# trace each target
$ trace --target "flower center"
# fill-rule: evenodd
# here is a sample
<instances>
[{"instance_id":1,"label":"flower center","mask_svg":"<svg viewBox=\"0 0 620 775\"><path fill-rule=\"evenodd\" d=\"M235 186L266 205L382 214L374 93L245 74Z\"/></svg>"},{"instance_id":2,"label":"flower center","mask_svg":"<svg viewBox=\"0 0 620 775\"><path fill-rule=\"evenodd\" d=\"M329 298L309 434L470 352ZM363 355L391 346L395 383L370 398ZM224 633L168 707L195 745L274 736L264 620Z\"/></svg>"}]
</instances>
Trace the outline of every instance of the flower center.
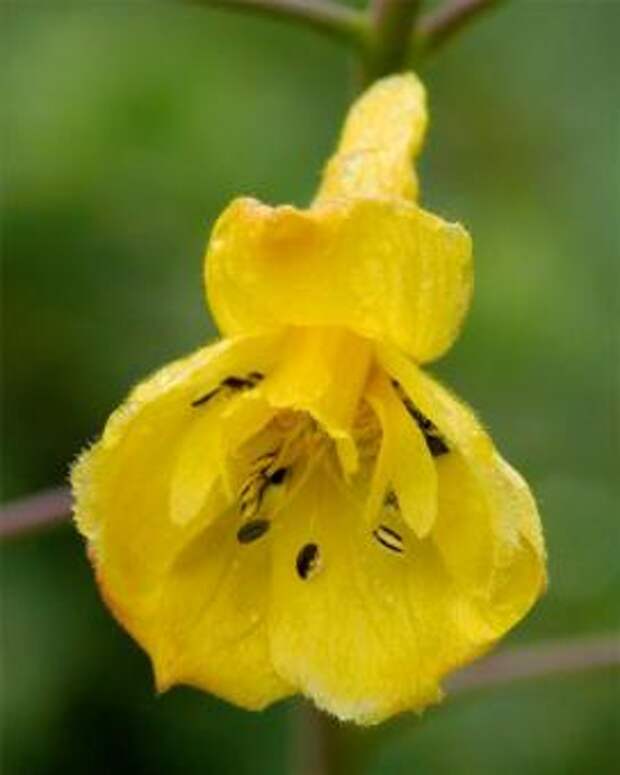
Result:
<instances>
[{"instance_id":1,"label":"flower center","mask_svg":"<svg viewBox=\"0 0 620 775\"><path fill-rule=\"evenodd\" d=\"M354 476L347 479L342 468L335 442L308 412L285 409L278 412L259 433L246 442L235 453L235 468L238 472L235 482L236 511L240 521L237 525L236 539L241 546L253 544L267 537L276 521L294 494L307 483L317 465L322 465L359 501L361 514L382 443L382 431L377 417L367 402L361 399L351 432L358 454L359 467ZM368 537L383 551L396 556L403 555L407 548L402 533L399 503L394 491L390 489L387 493L377 519L368 526ZM323 568L323 553L309 525L307 542L301 544L296 555L290 556L297 576L302 582L310 582Z\"/></svg>"},{"instance_id":2,"label":"flower center","mask_svg":"<svg viewBox=\"0 0 620 775\"><path fill-rule=\"evenodd\" d=\"M283 507L292 489L300 486L313 459L327 452L331 443L315 421L307 413L290 410L284 410L277 413L270 422L235 453L234 467L239 473L237 480L237 509L243 523L238 532L238 538L241 543L248 543L262 537L268 530L269 522Z\"/></svg>"}]
</instances>

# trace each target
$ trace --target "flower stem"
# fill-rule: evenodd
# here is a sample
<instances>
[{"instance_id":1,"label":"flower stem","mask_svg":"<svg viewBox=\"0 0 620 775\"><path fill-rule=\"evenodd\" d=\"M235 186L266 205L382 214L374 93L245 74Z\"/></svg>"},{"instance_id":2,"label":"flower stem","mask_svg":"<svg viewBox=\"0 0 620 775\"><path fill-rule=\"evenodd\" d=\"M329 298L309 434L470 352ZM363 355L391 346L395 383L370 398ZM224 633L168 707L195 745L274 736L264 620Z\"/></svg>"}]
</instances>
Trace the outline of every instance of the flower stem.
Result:
<instances>
[{"instance_id":1,"label":"flower stem","mask_svg":"<svg viewBox=\"0 0 620 775\"><path fill-rule=\"evenodd\" d=\"M2 505L0 512L0 539L18 537L49 528L58 523L67 521L71 510L71 496L68 488L60 487L29 495L25 497Z\"/></svg>"},{"instance_id":2,"label":"flower stem","mask_svg":"<svg viewBox=\"0 0 620 775\"><path fill-rule=\"evenodd\" d=\"M620 667L620 633L610 633L564 639L537 642L529 646L515 647L498 652L487 657L454 674L447 682L448 696L491 687L497 687L519 681L566 675L594 670L611 669Z\"/></svg>"},{"instance_id":3,"label":"flower stem","mask_svg":"<svg viewBox=\"0 0 620 775\"><path fill-rule=\"evenodd\" d=\"M366 37L367 22L365 13L342 5L332 0L187 0L193 4L218 7L228 9L254 12L301 23L328 35L342 39L356 46L361 46Z\"/></svg>"},{"instance_id":4,"label":"flower stem","mask_svg":"<svg viewBox=\"0 0 620 775\"><path fill-rule=\"evenodd\" d=\"M421 0L374 0L370 6L371 24L363 61L365 82L369 83L388 74L398 72L406 68L409 55L411 36L415 21L420 10Z\"/></svg>"},{"instance_id":5,"label":"flower stem","mask_svg":"<svg viewBox=\"0 0 620 775\"><path fill-rule=\"evenodd\" d=\"M418 57L423 58L435 52L439 49L473 19L499 5L503 0L453 0L437 10L422 16L415 28L413 33L412 50Z\"/></svg>"},{"instance_id":6,"label":"flower stem","mask_svg":"<svg viewBox=\"0 0 620 775\"><path fill-rule=\"evenodd\" d=\"M294 775L349 775L362 769L364 755L369 738L365 730L350 724L346 724L319 710L309 701L301 700L293 706L295 728L293 740L293 757L291 771Z\"/></svg>"},{"instance_id":7,"label":"flower stem","mask_svg":"<svg viewBox=\"0 0 620 775\"><path fill-rule=\"evenodd\" d=\"M196 5L218 7L225 9L254 12L302 24L343 41L358 51L362 62L363 86L389 74L401 71L438 50L472 19L499 4L502 0L448 0L446 5L419 18L423 0L371 0L366 11L348 7L335 0L185 0Z\"/></svg>"}]
</instances>

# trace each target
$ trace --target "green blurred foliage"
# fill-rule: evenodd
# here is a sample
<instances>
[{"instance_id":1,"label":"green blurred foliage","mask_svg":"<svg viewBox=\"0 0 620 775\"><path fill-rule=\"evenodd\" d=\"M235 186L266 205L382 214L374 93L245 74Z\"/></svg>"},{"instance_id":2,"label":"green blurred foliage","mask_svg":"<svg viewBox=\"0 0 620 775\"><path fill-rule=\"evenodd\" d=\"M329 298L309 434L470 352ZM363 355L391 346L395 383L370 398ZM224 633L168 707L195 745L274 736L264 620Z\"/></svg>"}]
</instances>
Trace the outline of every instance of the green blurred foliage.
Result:
<instances>
[{"instance_id":1,"label":"green blurred foliage","mask_svg":"<svg viewBox=\"0 0 620 775\"><path fill-rule=\"evenodd\" d=\"M63 481L70 460L100 429L107 415L139 377L215 335L201 296L201 257L212 222L229 198L244 192L273 202L308 201L351 95L356 71L340 46L298 26L167 2L13 2L4 3L0 69L5 190L2 232L3 274L3 474L5 499ZM477 282L476 300L460 342L434 370L477 408L507 457L527 475L539 497L549 543L551 584L547 597L509 640L514 642L608 630L618 624L617 383L618 48L619 4L612 2L514 2L472 29L424 70L432 104L432 130L422 164L425 206L467 224L476 240ZM184 688L155 698L147 660L103 611L78 537L67 527L5 546L2 561L3 667L3 773L7 775L67 773L283 773L289 771L290 702L255 716ZM407 716L386 725L371 740L362 770L366 775L533 773L540 775L613 772L617 765L619 686L615 678L601 674L465 696L428 713L422 721Z\"/></svg>"}]
</instances>

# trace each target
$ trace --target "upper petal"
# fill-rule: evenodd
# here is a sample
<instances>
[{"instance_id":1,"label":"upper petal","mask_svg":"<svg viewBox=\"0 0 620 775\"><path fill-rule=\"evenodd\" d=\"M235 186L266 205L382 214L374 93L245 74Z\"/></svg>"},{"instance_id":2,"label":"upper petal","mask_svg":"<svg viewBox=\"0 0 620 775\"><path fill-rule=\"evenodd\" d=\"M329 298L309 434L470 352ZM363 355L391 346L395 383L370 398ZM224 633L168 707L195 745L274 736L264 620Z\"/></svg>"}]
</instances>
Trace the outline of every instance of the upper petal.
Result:
<instances>
[{"instance_id":1,"label":"upper petal","mask_svg":"<svg viewBox=\"0 0 620 775\"><path fill-rule=\"evenodd\" d=\"M326 165L321 186L315 201L340 198L381 197L417 198L418 183L411 163L421 148L428 120L425 89L413 72L389 77L376 82L358 99L349 112L336 153Z\"/></svg>"},{"instance_id":2,"label":"upper petal","mask_svg":"<svg viewBox=\"0 0 620 775\"><path fill-rule=\"evenodd\" d=\"M419 362L434 359L450 346L457 334L470 300L472 284L470 235L459 225L447 223L404 200L351 200L331 201L306 211L287 206L272 208L252 199L239 199L232 203L216 224L206 259L206 283L210 305L219 328L227 335L256 332L291 325L343 326L369 338L384 340L397 346Z\"/></svg>"}]
</instances>

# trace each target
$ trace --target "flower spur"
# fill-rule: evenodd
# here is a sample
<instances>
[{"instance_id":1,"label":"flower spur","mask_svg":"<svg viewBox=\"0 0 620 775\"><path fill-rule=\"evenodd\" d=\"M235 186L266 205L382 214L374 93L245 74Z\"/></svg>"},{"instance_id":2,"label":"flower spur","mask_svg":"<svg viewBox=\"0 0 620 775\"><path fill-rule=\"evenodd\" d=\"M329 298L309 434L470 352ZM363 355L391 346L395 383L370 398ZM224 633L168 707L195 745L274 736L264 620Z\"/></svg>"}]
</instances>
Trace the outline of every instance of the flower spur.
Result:
<instances>
[{"instance_id":1,"label":"flower spur","mask_svg":"<svg viewBox=\"0 0 620 775\"><path fill-rule=\"evenodd\" d=\"M473 413L419 367L442 354L456 337L471 295L471 243L464 229L421 210L411 162L420 149L427 121L424 89L414 75L389 77L371 87L350 110L338 150L327 166L319 193L309 209L270 207L248 197L234 201L217 221L206 257L206 292L223 339L165 367L137 387L109 420L100 440L82 455L72 471L77 526L84 535L103 596L116 617L150 655L160 690L180 682L202 688L247 708L257 709L299 691L339 718L372 724L404 709L420 709L441 698L440 681L449 672L485 652L528 611L545 585L544 546L535 503L522 478L501 458Z\"/></svg>"}]
</instances>

